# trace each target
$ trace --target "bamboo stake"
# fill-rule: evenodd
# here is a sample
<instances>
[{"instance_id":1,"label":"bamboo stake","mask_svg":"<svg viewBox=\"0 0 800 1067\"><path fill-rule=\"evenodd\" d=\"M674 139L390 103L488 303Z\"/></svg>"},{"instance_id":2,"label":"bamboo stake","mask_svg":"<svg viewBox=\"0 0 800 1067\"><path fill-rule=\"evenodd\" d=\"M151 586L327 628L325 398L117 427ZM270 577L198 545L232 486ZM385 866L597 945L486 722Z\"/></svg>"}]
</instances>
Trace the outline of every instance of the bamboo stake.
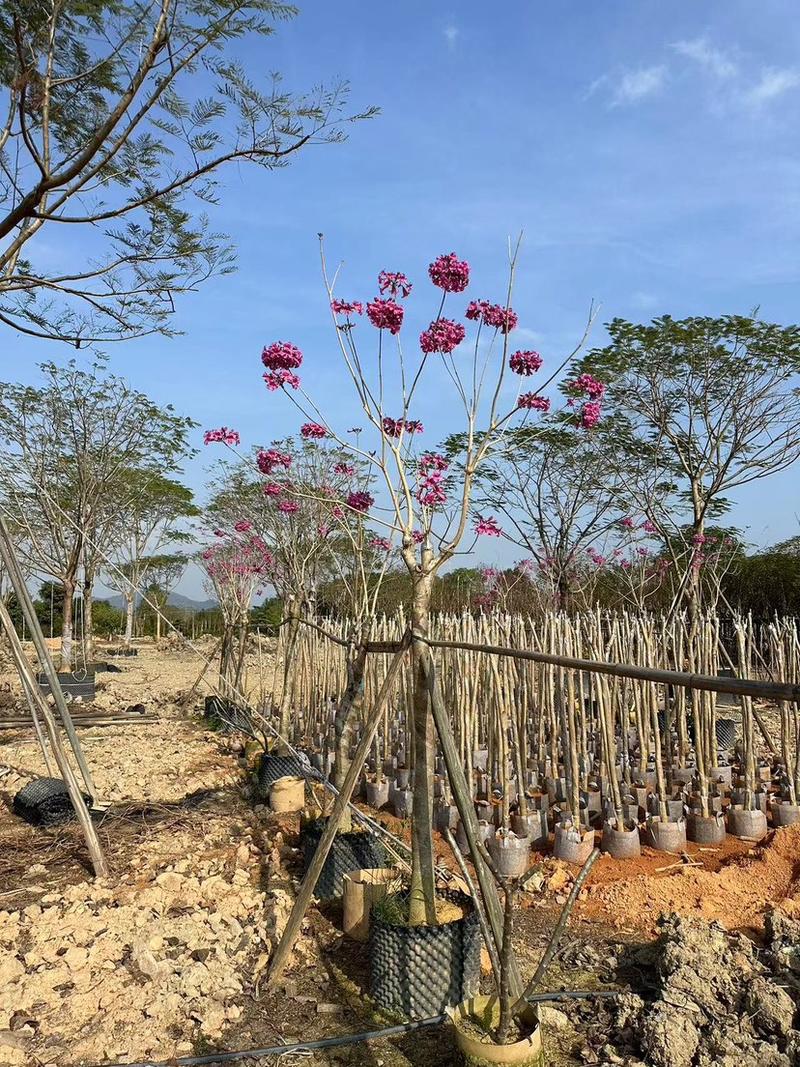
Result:
<instances>
[{"instance_id":1,"label":"bamboo stake","mask_svg":"<svg viewBox=\"0 0 800 1067\"><path fill-rule=\"evenodd\" d=\"M5 603L0 598L0 625L8 637L13 659L23 681L23 685L40 710L47 730L50 747L81 827L96 877L108 876L108 867L94 827L84 801L80 786L64 751L55 721L48 703L39 690Z\"/></svg>"},{"instance_id":2,"label":"bamboo stake","mask_svg":"<svg viewBox=\"0 0 800 1067\"><path fill-rule=\"evenodd\" d=\"M410 634L407 633L393 658L375 702L371 709L354 758L349 768L341 789L337 795L329 818L310 865L302 881L293 907L280 941L276 948L270 965L268 985L273 986L284 970L295 942L318 879L330 851L344 813L351 799L357 779L367 756L382 715L384 704L389 700L396 677L403 665L406 651L410 646Z\"/></svg>"}]
</instances>

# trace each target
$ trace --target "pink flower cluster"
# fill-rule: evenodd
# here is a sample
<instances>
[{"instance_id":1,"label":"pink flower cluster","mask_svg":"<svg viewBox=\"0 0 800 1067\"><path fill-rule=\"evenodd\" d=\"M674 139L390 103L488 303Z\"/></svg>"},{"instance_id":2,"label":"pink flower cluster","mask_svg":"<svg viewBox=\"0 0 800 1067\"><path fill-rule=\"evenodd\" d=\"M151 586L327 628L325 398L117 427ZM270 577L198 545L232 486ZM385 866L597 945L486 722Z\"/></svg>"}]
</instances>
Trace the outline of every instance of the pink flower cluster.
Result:
<instances>
[{"instance_id":1,"label":"pink flower cluster","mask_svg":"<svg viewBox=\"0 0 800 1067\"><path fill-rule=\"evenodd\" d=\"M349 317L354 314L363 315L364 307L363 302L357 301L349 302L344 300L334 299L331 303L331 308L335 314L342 314Z\"/></svg>"},{"instance_id":2,"label":"pink flower cluster","mask_svg":"<svg viewBox=\"0 0 800 1067\"><path fill-rule=\"evenodd\" d=\"M292 459L291 454L282 452L279 449L260 450L257 455L256 460L259 471L264 474L272 474L275 470L280 468L287 469L291 466Z\"/></svg>"},{"instance_id":3,"label":"pink flower cluster","mask_svg":"<svg viewBox=\"0 0 800 1067\"><path fill-rule=\"evenodd\" d=\"M281 496L283 492L283 488L280 484L273 482L266 482L262 487L262 491L266 496L275 497Z\"/></svg>"},{"instance_id":4,"label":"pink flower cluster","mask_svg":"<svg viewBox=\"0 0 800 1067\"><path fill-rule=\"evenodd\" d=\"M591 429L597 425L600 420L601 414L601 408L599 402L595 401L590 401L583 404L579 416L579 422L581 427L585 429Z\"/></svg>"},{"instance_id":5,"label":"pink flower cluster","mask_svg":"<svg viewBox=\"0 0 800 1067\"><path fill-rule=\"evenodd\" d=\"M374 499L367 491L354 491L349 494L346 499L346 503L349 508L360 513L366 513L374 503Z\"/></svg>"},{"instance_id":6,"label":"pink flower cluster","mask_svg":"<svg viewBox=\"0 0 800 1067\"><path fill-rule=\"evenodd\" d=\"M451 353L463 340L465 336L465 328L461 324L447 318L441 318L431 323L428 329L420 335L420 346L423 352L427 354L436 352L444 354Z\"/></svg>"},{"instance_id":7,"label":"pink flower cluster","mask_svg":"<svg viewBox=\"0 0 800 1067\"><path fill-rule=\"evenodd\" d=\"M490 536L499 537L503 536L503 532L497 521L494 517L485 517L478 515L474 524L474 532L480 536Z\"/></svg>"},{"instance_id":8,"label":"pink flower cluster","mask_svg":"<svg viewBox=\"0 0 800 1067\"><path fill-rule=\"evenodd\" d=\"M290 515L297 513L300 509L300 502L293 500L280 500L277 504L277 510L284 514Z\"/></svg>"},{"instance_id":9,"label":"pink flower cluster","mask_svg":"<svg viewBox=\"0 0 800 1067\"><path fill-rule=\"evenodd\" d=\"M413 420L393 419L385 416L382 421L382 428L385 434L390 437L399 438L404 431L413 434L418 433L422 433L424 428L422 423L418 420Z\"/></svg>"},{"instance_id":10,"label":"pink flower cluster","mask_svg":"<svg viewBox=\"0 0 800 1067\"><path fill-rule=\"evenodd\" d=\"M455 253L441 255L429 265L429 276L434 285L449 293L459 293L464 291L469 283L470 272L469 263L459 260Z\"/></svg>"},{"instance_id":11,"label":"pink flower cluster","mask_svg":"<svg viewBox=\"0 0 800 1067\"><path fill-rule=\"evenodd\" d=\"M300 377L287 369L268 372L262 376L267 386L268 390L275 391L287 385L296 390L300 385Z\"/></svg>"},{"instance_id":12,"label":"pink flower cluster","mask_svg":"<svg viewBox=\"0 0 800 1067\"><path fill-rule=\"evenodd\" d=\"M501 333L506 334L515 329L518 323L518 316L512 309L496 304L492 304L484 300L471 301L466 310L466 318L473 321L480 321L485 325L492 328L499 329Z\"/></svg>"},{"instance_id":13,"label":"pink flower cluster","mask_svg":"<svg viewBox=\"0 0 800 1067\"><path fill-rule=\"evenodd\" d=\"M449 464L445 457L436 453L425 453L420 457L417 490L417 498L423 506L431 508L446 503L447 497L444 485L444 472L448 469Z\"/></svg>"},{"instance_id":14,"label":"pink flower cluster","mask_svg":"<svg viewBox=\"0 0 800 1067\"><path fill-rule=\"evenodd\" d=\"M377 536L373 536L368 542L369 547L386 552L390 551L392 546L389 538Z\"/></svg>"},{"instance_id":15,"label":"pink flower cluster","mask_svg":"<svg viewBox=\"0 0 800 1067\"><path fill-rule=\"evenodd\" d=\"M601 554L595 549L593 547L589 547L586 551L589 558L595 565L599 567L604 565L606 562L606 557Z\"/></svg>"},{"instance_id":16,"label":"pink flower cluster","mask_svg":"<svg viewBox=\"0 0 800 1067\"><path fill-rule=\"evenodd\" d=\"M538 352L532 351L517 351L510 356L509 365L511 370L515 373L521 376L530 376L536 372L541 368L543 361Z\"/></svg>"},{"instance_id":17,"label":"pink flower cluster","mask_svg":"<svg viewBox=\"0 0 800 1067\"><path fill-rule=\"evenodd\" d=\"M345 462L339 462L333 467L334 473L349 477L355 473L355 467Z\"/></svg>"},{"instance_id":18,"label":"pink flower cluster","mask_svg":"<svg viewBox=\"0 0 800 1067\"><path fill-rule=\"evenodd\" d=\"M303 363L303 357L299 348L289 342L278 341L264 348L262 354L262 364L270 371L297 369Z\"/></svg>"},{"instance_id":19,"label":"pink flower cluster","mask_svg":"<svg viewBox=\"0 0 800 1067\"><path fill-rule=\"evenodd\" d=\"M583 373L573 381L567 384L568 389L578 394L587 396L590 400L597 401L602 400L607 386L592 375L588 373Z\"/></svg>"},{"instance_id":20,"label":"pink flower cluster","mask_svg":"<svg viewBox=\"0 0 800 1067\"><path fill-rule=\"evenodd\" d=\"M308 440L325 438L328 434L327 429L321 424L313 422L309 422L302 425L300 429L300 433L303 438Z\"/></svg>"},{"instance_id":21,"label":"pink flower cluster","mask_svg":"<svg viewBox=\"0 0 800 1067\"><path fill-rule=\"evenodd\" d=\"M390 272L382 269L378 277L378 284L380 293L384 294L388 291L392 297L399 297L403 299L407 298L410 294L412 290L412 285L408 280L406 275L400 272Z\"/></svg>"},{"instance_id":22,"label":"pink flower cluster","mask_svg":"<svg viewBox=\"0 0 800 1067\"><path fill-rule=\"evenodd\" d=\"M275 561L263 540L256 536L244 541L232 539L223 544L205 550L202 554L206 572L218 585L236 588L241 582L268 575L274 567Z\"/></svg>"},{"instance_id":23,"label":"pink flower cluster","mask_svg":"<svg viewBox=\"0 0 800 1067\"><path fill-rule=\"evenodd\" d=\"M286 385L295 389L299 388L300 378L292 372L302 364L303 358L301 351L295 345L285 341L276 341L262 350L262 362L267 370L263 377L268 389L274 391Z\"/></svg>"},{"instance_id":24,"label":"pink flower cluster","mask_svg":"<svg viewBox=\"0 0 800 1067\"><path fill-rule=\"evenodd\" d=\"M252 528L252 524L247 520L238 520L234 525L234 530L239 533L245 533L249 532Z\"/></svg>"},{"instance_id":25,"label":"pink flower cluster","mask_svg":"<svg viewBox=\"0 0 800 1067\"><path fill-rule=\"evenodd\" d=\"M402 326L404 309L392 299L376 298L367 304L367 315L373 326L381 330L386 329L393 335L398 334Z\"/></svg>"},{"instance_id":26,"label":"pink flower cluster","mask_svg":"<svg viewBox=\"0 0 800 1067\"><path fill-rule=\"evenodd\" d=\"M240 443L240 436L238 432L224 427L204 432L204 444L207 445L211 443L222 443L229 446L238 446Z\"/></svg>"},{"instance_id":27,"label":"pink flower cluster","mask_svg":"<svg viewBox=\"0 0 800 1067\"><path fill-rule=\"evenodd\" d=\"M529 392L520 395L518 401L518 407L522 409L541 411L547 413L550 409L550 400L547 398L533 392Z\"/></svg>"}]
</instances>

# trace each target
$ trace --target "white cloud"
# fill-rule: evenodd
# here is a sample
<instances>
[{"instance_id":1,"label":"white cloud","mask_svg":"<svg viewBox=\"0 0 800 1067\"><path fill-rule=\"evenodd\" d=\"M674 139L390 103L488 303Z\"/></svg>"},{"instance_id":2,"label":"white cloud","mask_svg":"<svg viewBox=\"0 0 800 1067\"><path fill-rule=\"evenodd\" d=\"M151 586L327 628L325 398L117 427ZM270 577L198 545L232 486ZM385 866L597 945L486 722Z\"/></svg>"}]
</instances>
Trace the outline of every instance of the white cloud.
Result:
<instances>
[{"instance_id":1,"label":"white cloud","mask_svg":"<svg viewBox=\"0 0 800 1067\"><path fill-rule=\"evenodd\" d=\"M665 65L658 65L625 72L615 86L612 99L612 106L635 103L660 91L666 81L667 69Z\"/></svg>"},{"instance_id":2,"label":"white cloud","mask_svg":"<svg viewBox=\"0 0 800 1067\"><path fill-rule=\"evenodd\" d=\"M459 28L453 24L448 24L443 31L447 44L450 49L454 48L460 32Z\"/></svg>"},{"instance_id":3,"label":"white cloud","mask_svg":"<svg viewBox=\"0 0 800 1067\"><path fill-rule=\"evenodd\" d=\"M631 297L631 302L635 308L645 311L651 311L658 306L660 301L659 297L654 293L643 290L638 290L633 293Z\"/></svg>"},{"instance_id":4,"label":"white cloud","mask_svg":"<svg viewBox=\"0 0 800 1067\"><path fill-rule=\"evenodd\" d=\"M707 37L698 37L693 39L675 42L671 47L681 55L694 61L715 77L725 79L733 77L739 71L736 63L724 52L710 43Z\"/></svg>"},{"instance_id":5,"label":"white cloud","mask_svg":"<svg viewBox=\"0 0 800 1067\"><path fill-rule=\"evenodd\" d=\"M760 81L746 93L744 98L746 103L756 107L769 102L800 85L800 71L789 69L770 68L763 71Z\"/></svg>"}]
</instances>

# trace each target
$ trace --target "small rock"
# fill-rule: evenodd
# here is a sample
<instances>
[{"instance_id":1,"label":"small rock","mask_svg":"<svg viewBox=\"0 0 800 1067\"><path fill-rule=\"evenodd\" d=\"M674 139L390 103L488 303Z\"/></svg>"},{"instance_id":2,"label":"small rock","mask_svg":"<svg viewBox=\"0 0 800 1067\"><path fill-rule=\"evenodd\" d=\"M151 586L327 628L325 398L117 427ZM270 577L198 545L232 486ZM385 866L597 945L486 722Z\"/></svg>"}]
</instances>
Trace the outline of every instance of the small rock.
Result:
<instances>
[{"instance_id":1,"label":"small rock","mask_svg":"<svg viewBox=\"0 0 800 1067\"><path fill-rule=\"evenodd\" d=\"M342 1005L331 1003L317 1003L317 1012L321 1014L336 1014L342 1012Z\"/></svg>"},{"instance_id":2,"label":"small rock","mask_svg":"<svg viewBox=\"0 0 800 1067\"><path fill-rule=\"evenodd\" d=\"M542 1025L557 1030L562 1030L571 1029L572 1025L568 1016L563 1012L553 1007L543 1004L538 1007L539 1019Z\"/></svg>"}]
</instances>

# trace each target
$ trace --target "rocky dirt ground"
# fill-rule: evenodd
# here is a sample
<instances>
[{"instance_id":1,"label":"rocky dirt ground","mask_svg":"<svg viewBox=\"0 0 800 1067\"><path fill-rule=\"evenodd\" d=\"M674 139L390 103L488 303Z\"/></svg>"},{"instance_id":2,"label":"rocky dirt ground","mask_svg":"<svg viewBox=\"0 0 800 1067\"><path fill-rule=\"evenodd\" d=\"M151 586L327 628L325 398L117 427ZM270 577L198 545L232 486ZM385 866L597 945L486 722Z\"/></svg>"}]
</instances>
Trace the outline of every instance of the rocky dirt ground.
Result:
<instances>
[{"instance_id":1,"label":"rocky dirt ground","mask_svg":"<svg viewBox=\"0 0 800 1067\"><path fill-rule=\"evenodd\" d=\"M107 810L97 824L112 869L109 879L93 881L80 834L74 824L49 829L29 827L10 812L14 793L45 770L30 730L0 731L0 1066L72 1067L212 1054L217 1050L273 1046L389 1025L366 998L366 948L344 938L336 905L310 910L293 961L276 989L265 988L266 964L287 917L300 872L297 816L275 816L254 801L240 739L212 733L184 700L201 669L194 655L144 647L137 658L102 679L96 703L107 712L143 702L155 722L81 728L81 740ZM793 1028L800 958L800 828L780 831L758 849L729 841L723 850L691 853L701 867L679 866L649 850L634 864L601 859L594 870L547 983L550 988L616 988L628 991L617 1001L553 1005L544 1016L549 1062L701 1067L747 1063L778 1067L800 1062L800 1036ZM451 1065L456 1059L441 1031L424 1031L404 1037L262 1063L355 1064L390 1067ZM566 865L542 855L518 920L518 952L523 975L533 971L576 872ZM395 834L408 834L404 823L381 816ZM264 656L251 664L251 680L263 677ZM12 679L0 677L0 691L14 701ZM439 841L441 859L453 862Z\"/></svg>"}]
</instances>

